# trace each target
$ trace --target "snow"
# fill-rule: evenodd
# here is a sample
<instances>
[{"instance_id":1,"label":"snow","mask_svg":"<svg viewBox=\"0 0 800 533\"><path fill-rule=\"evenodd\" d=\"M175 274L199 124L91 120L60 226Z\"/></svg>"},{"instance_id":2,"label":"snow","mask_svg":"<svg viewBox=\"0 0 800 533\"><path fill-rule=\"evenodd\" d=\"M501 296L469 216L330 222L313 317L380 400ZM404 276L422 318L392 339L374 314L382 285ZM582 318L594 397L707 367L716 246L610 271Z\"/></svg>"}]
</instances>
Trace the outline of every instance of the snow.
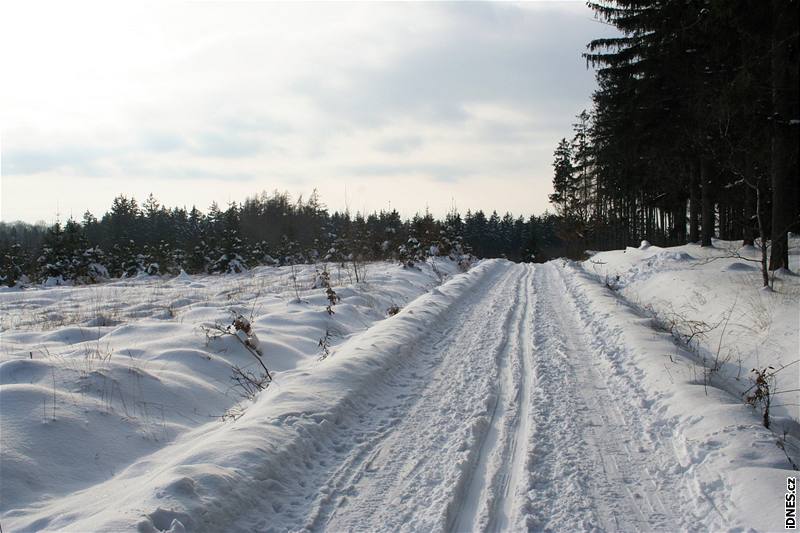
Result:
<instances>
[{"instance_id":1,"label":"snow","mask_svg":"<svg viewBox=\"0 0 800 533\"><path fill-rule=\"evenodd\" d=\"M742 242L714 240L713 247L703 247L693 244L665 249L653 246L646 249L632 249L597 253L581 265L582 269L600 280L608 280L618 291L619 295L647 316L655 318L662 326L676 323L677 333L685 335L691 321L701 321L714 329L693 338L694 359L701 364L720 367L709 376L713 384L741 398L752 385L752 369L772 366L776 369L787 367L775 375L778 395L772 408L778 432L784 429L800 437L800 375L798 329L800 322L800 277L788 271L777 272L773 291L761 291L760 250L753 247L743 247ZM794 272L800 271L800 238L793 235L790 239L790 264Z\"/></svg>"},{"instance_id":2,"label":"snow","mask_svg":"<svg viewBox=\"0 0 800 533\"><path fill-rule=\"evenodd\" d=\"M645 247L597 253L585 263L514 264L504 260L482 261L464 274L452 260L431 258L412 269L388 263L366 264L366 282L353 283L347 271L329 264L330 281L341 300L327 313L328 298L313 266L295 266L301 299L295 299L292 267L266 267L239 274L125 279L96 286L1 290L0 404L2 408L0 518L4 530L285 531L742 530L782 530L784 479L794 473L776 442L786 428L790 446L796 436L797 409L775 406L772 432L762 426L760 413L742 401L750 365L787 364L797 357L798 277L780 273L773 293L759 292L758 273L735 265L750 263L734 258L709 260L736 243L717 242L715 249ZM258 364L245 342L256 342L275 380L254 399L241 399L230 379L233 365L255 371ZM686 323L664 332L664 320L726 321L725 325L683 344L676 341ZM790 366L776 376L779 391L797 387L797 373ZM202 327L227 327L242 315L234 334L207 339ZM323 359L319 340L330 335L332 353ZM718 351L724 359L716 371L707 370Z\"/></svg>"},{"instance_id":3,"label":"snow","mask_svg":"<svg viewBox=\"0 0 800 533\"><path fill-rule=\"evenodd\" d=\"M632 419L641 432L641 440L625 442L625 447L641 446L647 453L642 459L651 465L648 469L657 473L651 482L666 504L674 498L693 511L689 522L674 527L664 523L664 529L731 530L737 528L763 530L782 529L783 508L782 497L786 476L795 475L786 458L776 445L779 436L763 427L758 413L743 404L741 397L717 386L721 379L714 376L706 386L704 379L704 371L695 355L675 344L669 332L653 332L651 319L634 305L600 285L587 273L569 268L571 275L566 281L578 300L577 312L589 327L591 342L602 352L602 373L613 392L611 402L621 404L621 419ZM673 293L681 286L673 282L670 286ZM797 339L795 335L793 351L797 354Z\"/></svg>"},{"instance_id":4,"label":"snow","mask_svg":"<svg viewBox=\"0 0 800 533\"><path fill-rule=\"evenodd\" d=\"M333 333L333 347L382 318L390 305L403 305L435 286L437 277L430 268L407 270L389 263L367 266L368 283L350 285L347 271L332 265L328 267L340 298L334 321L324 310L327 300L324 290L301 290L303 303L293 305L292 269L264 267L244 274L220 276L181 276L171 279L154 279L148 276L87 287L63 287L1 290L0 396L2 427L0 505L2 526L36 528L22 519L39 500L54 499L117 477L129 466L197 428L223 426L218 418L241 400L230 379L232 364L251 369L253 358L232 336L207 343L200 325L231 324L231 310L254 315L253 325L267 364L275 376L274 390L281 390L290 374L318 365L318 342L328 329ZM310 286L316 274L313 266L297 267L298 283ZM457 266L443 260L438 268L455 273Z\"/></svg>"}]
</instances>

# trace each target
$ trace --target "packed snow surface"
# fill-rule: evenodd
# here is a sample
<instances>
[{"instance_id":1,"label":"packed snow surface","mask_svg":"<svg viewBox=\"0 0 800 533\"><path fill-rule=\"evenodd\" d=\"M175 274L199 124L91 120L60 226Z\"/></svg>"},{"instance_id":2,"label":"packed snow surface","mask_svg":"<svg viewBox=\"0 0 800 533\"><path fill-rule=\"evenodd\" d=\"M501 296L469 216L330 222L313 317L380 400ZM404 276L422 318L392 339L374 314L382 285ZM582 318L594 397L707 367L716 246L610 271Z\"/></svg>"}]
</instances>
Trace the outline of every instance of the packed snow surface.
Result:
<instances>
[{"instance_id":1,"label":"packed snow surface","mask_svg":"<svg viewBox=\"0 0 800 533\"><path fill-rule=\"evenodd\" d=\"M593 263L514 264L503 260L483 261L464 274L446 259L408 269L389 264L369 264L366 282L355 283L348 273L331 268L332 285L341 299L330 316L314 269L265 268L238 275L125 280L94 287L60 287L0 292L2 310L0 520L4 531L58 530L79 531L531 531L782 530L785 477L794 473L773 432L762 426L760 413L745 404L728 377L705 379L701 351L716 342L710 335L693 345L652 326L658 306L646 308L641 293L634 303L632 289L639 280L641 290L663 273L679 277L706 253L696 249L665 250L652 246L594 255ZM201 326L228 325L235 314L248 316L275 381L253 401L241 399L230 378L233 365L256 370L254 355L232 334L208 340ZM796 322L797 296L787 275L782 295ZM715 286L729 282L722 277L753 274L718 263ZM698 281L688 275L671 292L690 294ZM778 343L797 353L797 330ZM766 294L748 286L739 295ZM749 347L736 337L746 357Z\"/></svg>"}]
</instances>

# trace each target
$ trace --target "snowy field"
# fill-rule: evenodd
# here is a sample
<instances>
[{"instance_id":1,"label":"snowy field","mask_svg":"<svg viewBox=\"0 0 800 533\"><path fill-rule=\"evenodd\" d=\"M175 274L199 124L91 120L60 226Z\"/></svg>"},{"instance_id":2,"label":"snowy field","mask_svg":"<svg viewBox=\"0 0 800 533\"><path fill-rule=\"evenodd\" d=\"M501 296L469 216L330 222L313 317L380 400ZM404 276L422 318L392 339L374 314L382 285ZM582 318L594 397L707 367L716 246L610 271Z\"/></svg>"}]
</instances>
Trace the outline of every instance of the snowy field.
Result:
<instances>
[{"instance_id":1,"label":"snowy field","mask_svg":"<svg viewBox=\"0 0 800 533\"><path fill-rule=\"evenodd\" d=\"M196 429L215 430L226 425L220 417L250 405L231 379L233 365L256 371L254 356L230 336L208 342L201 326L230 325L233 312L251 316L267 364L275 379L270 392L287 392L289 376L305 375L323 364L320 342L328 332L331 353L346 339L385 317L390 306L402 307L459 270L451 261L441 261L439 268L404 269L390 263L366 265L366 281L355 285L352 270L329 265L331 281L340 299L331 316L324 310L328 302L324 288L314 288L318 267L297 267L300 302L295 293L291 267L263 267L244 274L219 276L181 276L171 279L138 278L85 287L56 287L41 289L0 289L0 414L2 422L0 504L2 530L46 528L51 520L33 521L37 506L112 479L132 465ZM92 529L96 526L71 526L78 516L61 518L50 527ZM190 441L205 440L203 430Z\"/></svg>"},{"instance_id":2,"label":"snowy field","mask_svg":"<svg viewBox=\"0 0 800 533\"><path fill-rule=\"evenodd\" d=\"M431 531L782 530L785 477L794 473L778 439L797 457L798 383L798 277L780 273L775 292L763 292L749 263L733 259L706 260L736 244L718 242L712 251L693 246L603 252L582 263L515 264L502 260L482 261L465 274L447 259L408 270L389 263L367 264L366 282L355 283L351 273L331 267L331 283L341 299L330 314L313 266L298 269L296 293L290 267L262 268L240 275L123 280L96 286L0 291L1 334L0 367L0 523L4 531ZM235 335L208 338L203 327L229 324L236 313L250 318L274 381L252 401L230 380L234 367L257 371L255 357ZM775 379L772 432L763 426L761 411L745 404L742 396L752 384L751 367L786 366ZM687 341L685 327L703 330Z\"/></svg>"}]
</instances>

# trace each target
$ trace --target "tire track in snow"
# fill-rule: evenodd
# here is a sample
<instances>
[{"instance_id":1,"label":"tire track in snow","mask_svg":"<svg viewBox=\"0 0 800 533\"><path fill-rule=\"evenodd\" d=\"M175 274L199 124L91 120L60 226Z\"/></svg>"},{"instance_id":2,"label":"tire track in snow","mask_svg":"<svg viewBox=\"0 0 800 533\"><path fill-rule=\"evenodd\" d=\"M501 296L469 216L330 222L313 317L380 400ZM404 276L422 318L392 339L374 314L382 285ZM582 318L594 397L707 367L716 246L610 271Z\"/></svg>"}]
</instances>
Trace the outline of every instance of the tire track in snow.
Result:
<instances>
[{"instance_id":1,"label":"tire track in snow","mask_svg":"<svg viewBox=\"0 0 800 533\"><path fill-rule=\"evenodd\" d=\"M529 530L597 529L611 531L673 531L689 527L672 503L659 498L658 491L678 494L680 482L667 471L655 472L656 459L669 451L643 438L643 409L621 411L620 405L625 399L608 386L597 346L589 342L569 303L573 299L553 263L541 267L535 281L537 300L535 315L536 375L535 429L528 458L529 484L527 502L523 505L524 521L520 526ZM602 340L596 340L607 349L618 349L612 345L605 346ZM668 456L660 464L670 463Z\"/></svg>"},{"instance_id":2,"label":"tire track in snow","mask_svg":"<svg viewBox=\"0 0 800 533\"><path fill-rule=\"evenodd\" d=\"M351 530L441 529L452 499L474 459L467 459L462 469L452 461L460 455L473 456L478 444L466 449L465 440L474 434L476 442L485 439L488 432L484 422L470 428L469 421L482 419L480 402L490 388L495 359L486 355L501 352L507 336L505 325L517 311L518 304L508 305L518 294L516 288L519 282L517 267L509 265L505 276L469 306L465 306L452 320L446 331L432 332L426 336L435 340L429 348L423 348L418 357L421 361L432 360L437 362L423 375L417 377L417 385L423 385L414 404L403 408L403 415L391 432L377 442L366 459L348 466L350 480L330 513L321 512L310 529L315 530L324 523L325 529L336 531Z\"/></svg>"},{"instance_id":3,"label":"tire track in snow","mask_svg":"<svg viewBox=\"0 0 800 533\"><path fill-rule=\"evenodd\" d=\"M642 371L635 369L629 370L621 362L626 358L628 348L619 335L619 330L594 313L592 300L582 287L576 276L569 276L563 267L557 271L562 287L567 289L573 312L579 317L593 348L597 352L596 359L604 363L604 373L615 400L612 414L640 431L635 437L640 449L644 446L651 452L643 472L642 480L634 484L627 483L629 463L614 461L611 466L612 471L626 480L625 489L630 496L639 500L644 492L642 508L657 520L667 514L671 514L674 523L681 523L680 528L689 531L704 531L708 529L726 529L731 522L725 500L715 501L703 487L702 483L721 484L719 473L709 471L704 463L692 465L696 469L705 471L705 481L698 482L697 478L685 474L687 467L681 466L687 461L692 461L683 445L683 439L676 439L665 427L665 421L650 414L649 409L652 402L639 382ZM635 454L629 438L621 443L628 455ZM620 444L612 443L611 449Z\"/></svg>"},{"instance_id":4,"label":"tire track in snow","mask_svg":"<svg viewBox=\"0 0 800 533\"><path fill-rule=\"evenodd\" d=\"M514 504L521 475L523 475L528 428L529 398L532 376L529 371L531 352L531 318L530 307L532 266L523 264L515 268L522 271L516 293L515 312L508 317L506 324L507 336L497 356L497 363L499 376L497 397L486 436L480 448L479 459L469 476L468 488L458 508L451 530L455 532L476 531L503 531L509 529L514 513Z\"/></svg>"},{"instance_id":5,"label":"tire track in snow","mask_svg":"<svg viewBox=\"0 0 800 533\"><path fill-rule=\"evenodd\" d=\"M525 468L527 444L531 428L530 414L531 408L531 393L535 378L532 365L533 349L533 318L531 304L531 299L535 297L532 284L535 266L527 266L528 274L523 285L525 309L518 326L520 330L520 352L518 358L519 362L520 384L514 401L518 407L519 413L515 420L515 427L510 445L510 474L503 479L501 498L497 505L497 511L491 515L492 519L489 525L489 531L506 531L514 526L520 498L525 494L521 489Z\"/></svg>"}]
</instances>

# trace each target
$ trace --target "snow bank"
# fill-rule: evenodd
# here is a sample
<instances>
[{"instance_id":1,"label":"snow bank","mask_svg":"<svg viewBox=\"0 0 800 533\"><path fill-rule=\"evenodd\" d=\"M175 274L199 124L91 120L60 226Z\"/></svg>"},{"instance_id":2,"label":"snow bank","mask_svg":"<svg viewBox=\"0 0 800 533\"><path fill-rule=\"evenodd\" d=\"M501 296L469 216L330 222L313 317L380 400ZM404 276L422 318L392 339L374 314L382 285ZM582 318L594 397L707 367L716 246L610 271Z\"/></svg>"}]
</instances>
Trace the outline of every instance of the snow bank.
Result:
<instances>
[{"instance_id":1,"label":"snow bank","mask_svg":"<svg viewBox=\"0 0 800 533\"><path fill-rule=\"evenodd\" d=\"M689 347L691 363L683 372L693 372L693 380L706 384L697 395L698 406L707 389L709 394L740 406L754 390L755 375L751 370L772 367L776 372L772 386L771 425L774 435L762 432L751 445L755 448L775 447L776 440L786 432L786 445L794 458L800 457L800 337L800 277L788 271L776 273L773 292L761 290L760 250L741 246L741 242L715 241L713 247L705 248L692 244L666 249L655 247L598 253L580 265L583 272L615 290L617 295L663 330L671 332L680 343ZM750 505L755 517L762 503L759 491L753 487L753 476L762 476L777 486L785 472L739 469L731 474L730 486L734 492L750 491L753 496L742 500L742 505ZM702 437L719 443L719 454L736 457L754 457L754 450L739 448L723 452L722 448L729 448L730 433L752 430L752 421L741 420L741 427L728 428L714 439L704 432ZM790 264L796 273L800 267L800 239L793 235L790 239ZM711 426L698 422L698 429L683 428L688 436L705 431ZM676 372L672 362L664 362L663 372ZM740 484L733 483L736 476L741 477Z\"/></svg>"},{"instance_id":2,"label":"snow bank","mask_svg":"<svg viewBox=\"0 0 800 533\"><path fill-rule=\"evenodd\" d=\"M776 395L772 410L778 432L784 429L800 437L800 393L796 390L800 381L800 340L798 334L800 319L800 278L790 272L777 273L774 291L761 291L760 252L752 247L742 247L740 242L715 241L711 249L692 244L667 249L651 247L643 251L629 248L624 251L600 252L581 265L585 271L618 290L621 296L655 319L661 327L669 329L685 340L694 333L691 343L699 363L716 368L711 377L715 385L741 397L750 391L753 382L752 369L772 366L776 369L787 367L776 374ZM790 238L790 263L796 272L800 266L800 238Z\"/></svg>"},{"instance_id":3,"label":"snow bank","mask_svg":"<svg viewBox=\"0 0 800 533\"><path fill-rule=\"evenodd\" d=\"M463 275L451 261L440 261L435 271L427 264L410 270L387 264L368 265L367 283L347 285L347 273L331 268L331 279L341 300L330 317L324 310L327 300L323 290L300 290L301 302L295 302L290 269L264 268L240 275L180 277L173 280L125 280L101 287L40 289L0 295L8 323L19 326L3 333L3 356L0 366L0 400L3 406L2 455L2 524L15 529L127 530L137 526L140 531L195 529L222 530L235 513L268 494L276 495L275 505L287 505L282 488L296 477L281 458L304 455L306 447L319 446L330 427L370 380L399 366L426 326L442 317L459 296L492 276L496 262L485 262ZM252 357L232 335L206 343L198 325L230 322L230 311L254 314L253 325L276 381L253 403L239 404L247 409L238 421L221 423L218 417L241 401L230 383L231 367L253 365ZM320 362L318 340L332 332L332 355ZM316 273L306 266L297 276L311 287ZM88 327L108 312L118 324ZM397 315L382 322L390 305L407 306ZM40 317L57 328L37 332ZM440 274L453 279L436 288ZM376 322L367 335L357 333ZM161 318L137 318L155 314Z\"/></svg>"},{"instance_id":4,"label":"snow bank","mask_svg":"<svg viewBox=\"0 0 800 533\"><path fill-rule=\"evenodd\" d=\"M575 302L573 309L586 325L589 337L603 358L598 363L624 416L631 416L647 436L637 446L646 446L647 442L671 442L679 462L673 465L653 464L654 472L666 467L682 479L687 501L686 509L703 521L702 529L734 531L757 530L770 531L783 530L783 497L787 477L796 475L785 455L776 445L778 436L761 425L759 416L729 393L715 386L716 377L708 383L694 356L673 343L671 334L638 325L649 325L651 321L638 307L621 301L618 294L608 290L591 275L578 268L567 268L564 281ZM697 287L671 283L664 292L694 291ZM610 263L620 252L603 252L604 259ZM797 355L797 335L789 341ZM637 415L644 409L653 415L643 417Z\"/></svg>"}]
</instances>

